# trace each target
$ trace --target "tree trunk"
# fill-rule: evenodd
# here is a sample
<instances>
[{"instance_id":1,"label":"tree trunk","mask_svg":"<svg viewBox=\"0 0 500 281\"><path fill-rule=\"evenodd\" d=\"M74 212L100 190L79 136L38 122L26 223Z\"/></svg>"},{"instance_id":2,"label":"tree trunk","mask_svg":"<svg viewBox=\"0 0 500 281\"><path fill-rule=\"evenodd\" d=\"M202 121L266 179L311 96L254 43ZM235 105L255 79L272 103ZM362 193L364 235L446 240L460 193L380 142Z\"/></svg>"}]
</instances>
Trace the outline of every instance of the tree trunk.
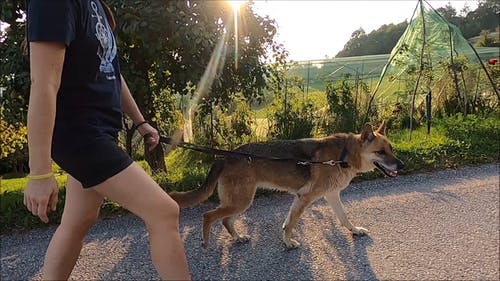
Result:
<instances>
[{"instance_id":1,"label":"tree trunk","mask_svg":"<svg viewBox=\"0 0 500 281\"><path fill-rule=\"evenodd\" d=\"M127 128L126 127L125 136L125 145L126 151L131 157L133 153L132 139L133 141L134 130Z\"/></svg>"}]
</instances>

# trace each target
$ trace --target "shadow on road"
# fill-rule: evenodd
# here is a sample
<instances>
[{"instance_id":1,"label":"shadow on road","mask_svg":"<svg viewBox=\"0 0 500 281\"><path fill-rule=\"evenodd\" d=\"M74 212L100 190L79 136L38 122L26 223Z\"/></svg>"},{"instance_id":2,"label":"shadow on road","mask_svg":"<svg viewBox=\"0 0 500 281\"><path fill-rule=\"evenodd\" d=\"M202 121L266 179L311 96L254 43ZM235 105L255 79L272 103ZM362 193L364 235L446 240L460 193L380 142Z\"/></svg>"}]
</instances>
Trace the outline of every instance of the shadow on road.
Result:
<instances>
[{"instance_id":1,"label":"shadow on road","mask_svg":"<svg viewBox=\"0 0 500 281\"><path fill-rule=\"evenodd\" d=\"M375 242L368 236L352 236L349 231L339 225L335 216L324 200L314 203L306 212L297 226L293 237L302 243L302 247L295 250L286 250L281 240L281 227L294 197L285 193L258 198L255 204L237 220L236 227L241 233L251 235L251 240L247 243L241 244L233 243L229 235L219 222L213 224L211 232L211 243L208 249L201 248L202 214L217 206L213 202L181 210L181 228L193 280L329 280L333 279L364 280L378 280L370 262L368 252ZM85 246L79 262L75 268L75 275L98 280L150 280L159 278L150 260L148 238L144 223L134 216L125 216L120 218L99 221L97 226L92 229L85 241ZM493 165L483 169L462 169L414 176L355 183L344 191L341 199L346 203L346 210L349 216L349 202L353 203L375 196L380 197L412 193L418 193L438 202L461 200L455 194L447 191L446 186L468 181L481 180L487 177L498 176L498 165ZM37 278L43 261L44 252L55 229L47 229L16 237L16 245L24 245L21 252L14 247L6 248L2 247L2 275L15 272L12 277L23 280ZM371 215L376 216L376 212L385 210L371 209ZM356 221L356 214L352 214L352 219ZM5 236L1 239L11 239Z\"/></svg>"}]
</instances>

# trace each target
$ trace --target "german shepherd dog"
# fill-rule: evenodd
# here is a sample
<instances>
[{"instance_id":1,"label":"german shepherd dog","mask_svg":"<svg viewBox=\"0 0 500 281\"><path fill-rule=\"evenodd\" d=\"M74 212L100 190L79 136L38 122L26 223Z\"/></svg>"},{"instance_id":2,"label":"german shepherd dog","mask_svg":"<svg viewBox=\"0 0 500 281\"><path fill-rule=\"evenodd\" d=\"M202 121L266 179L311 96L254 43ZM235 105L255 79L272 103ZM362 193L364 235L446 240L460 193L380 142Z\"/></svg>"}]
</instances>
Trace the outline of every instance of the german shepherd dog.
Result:
<instances>
[{"instance_id":1,"label":"german shepherd dog","mask_svg":"<svg viewBox=\"0 0 500 281\"><path fill-rule=\"evenodd\" d=\"M377 168L389 177L397 177L397 171L403 168L403 163L395 157L393 150L385 134L385 125L384 121L375 132L370 124L365 124L360 134L352 134L338 133L327 137L315 139L283 140L244 144L233 151L263 156L252 159L241 157L228 157L214 162L204 183L198 189L186 192L173 192L169 195L182 207L196 205L208 199L217 186L220 206L203 214L203 246L208 248L211 223L219 219L236 242L249 241L249 236L238 234L234 226L235 218L251 206L257 187L286 191L296 195L283 226L282 239L288 249L300 246L299 242L291 238L292 231L305 209L317 199L323 196L335 212L342 225L348 228L353 234L362 235L367 233L366 228L355 226L348 220L340 200L340 191L347 187L351 180L359 173L370 171ZM306 165L292 159L310 159L310 163ZM333 165L332 160L337 161L340 159L345 165ZM281 158L286 160L270 160L269 157Z\"/></svg>"}]
</instances>

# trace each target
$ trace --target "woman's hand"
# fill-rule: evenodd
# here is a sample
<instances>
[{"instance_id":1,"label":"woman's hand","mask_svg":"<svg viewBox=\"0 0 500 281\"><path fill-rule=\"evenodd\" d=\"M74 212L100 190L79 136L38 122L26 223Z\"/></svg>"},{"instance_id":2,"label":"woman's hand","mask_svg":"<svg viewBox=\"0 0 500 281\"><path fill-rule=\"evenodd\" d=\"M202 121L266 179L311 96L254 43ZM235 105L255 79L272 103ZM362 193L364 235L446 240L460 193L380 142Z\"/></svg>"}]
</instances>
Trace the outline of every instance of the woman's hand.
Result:
<instances>
[{"instance_id":1,"label":"woman's hand","mask_svg":"<svg viewBox=\"0 0 500 281\"><path fill-rule=\"evenodd\" d=\"M24 193L24 204L27 208L34 216L38 216L43 222L48 223L49 221L47 214L50 211L55 211L57 205L59 188L57 182L53 176L45 179L29 179L26 187Z\"/></svg>"},{"instance_id":2,"label":"woman's hand","mask_svg":"<svg viewBox=\"0 0 500 281\"><path fill-rule=\"evenodd\" d=\"M159 132L148 123L145 123L136 128L138 132L139 132L142 137L146 136L145 142L146 141L150 146L148 151L152 151L159 143Z\"/></svg>"}]
</instances>

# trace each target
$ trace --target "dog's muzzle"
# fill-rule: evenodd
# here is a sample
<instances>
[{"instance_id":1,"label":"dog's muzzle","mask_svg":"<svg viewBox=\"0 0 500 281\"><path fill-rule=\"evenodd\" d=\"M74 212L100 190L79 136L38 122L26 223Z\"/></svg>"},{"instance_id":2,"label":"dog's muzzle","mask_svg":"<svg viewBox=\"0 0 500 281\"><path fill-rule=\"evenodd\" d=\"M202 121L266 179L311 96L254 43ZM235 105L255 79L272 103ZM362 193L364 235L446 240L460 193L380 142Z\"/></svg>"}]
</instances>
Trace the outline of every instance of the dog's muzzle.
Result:
<instances>
[{"instance_id":1,"label":"dog's muzzle","mask_svg":"<svg viewBox=\"0 0 500 281\"><path fill-rule=\"evenodd\" d=\"M398 171L404 168L404 163L399 160L396 159L396 163L390 166L387 166L385 165L381 162L376 161L372 163L379 169L379 170L387 176L390 177L395 177L398 175Z\"/></svg>"}]
</instances>

